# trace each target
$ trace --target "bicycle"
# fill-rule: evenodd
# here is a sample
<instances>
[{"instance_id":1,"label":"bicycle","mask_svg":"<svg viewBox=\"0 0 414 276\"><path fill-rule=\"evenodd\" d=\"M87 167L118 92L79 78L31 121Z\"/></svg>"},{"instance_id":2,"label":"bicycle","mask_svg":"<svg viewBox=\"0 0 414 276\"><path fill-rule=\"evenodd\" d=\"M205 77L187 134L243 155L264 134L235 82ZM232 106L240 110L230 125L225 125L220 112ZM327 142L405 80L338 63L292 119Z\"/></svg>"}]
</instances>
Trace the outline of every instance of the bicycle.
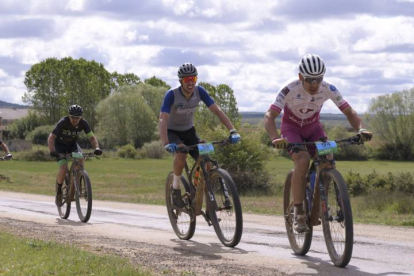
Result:
<instances>
[{"instance_id":1,"label":"bicycle","mask_svg":"<svg viewBox=\"0 0 414 276\"><path fill-rule=\"evenodd\" d=\"M69 170L66 174L65 179L65 185L62 186L62 206L57 207L59 214L62 219L66 219L69 217L71 209L71 202L76 201L76 207L79 219L83 222L87 222L90 218L92 210L92 189L90 179L83 165L79 160L88 158L89 157L97 157L94 153L73 152L69 154L59 154L59 157L64 158L68 160L72 159L73 160Z\"/></svg>"},{"instance_id":2,"label":"bicycle","mask_svg":"<svg viewBox=\"0 0 414 276\"><path fill-rule=\"evenodd\" d=\"M182 197L185 204L185 208L178 208L173 205L172 196L173 171L169 173L166 182L166 204L170 222L178 238L185 240L190 240L194 235L196 224L196 216L202 215L210 227L212 224L215 231L222 244L228 247L234 247L240 242L242 234L243 225L242 210L239 197L236 186L227 171L221 168L216 160L211 159L210 155L214 152L214 145L219 145L223 146L229 143L227 139L221 141L217 141L178 148L176 152L186 153L191 149L198 149L200 154L190 171L187 161L185 164L185 171L186 177L182 175L181 180L186 192ZM203 197L205 197L205 205L203 209Z\"/></svg>"},{"instance_id":3,"label":"bicycle","mask_svg":"<svg viewBox=\"0 0 414 276\"><path fill-rule=\"evenodd\" d=\"M344 267L348 264L352 256L353 244L353 222L351 205L346 183L342 176L336 169L334 160L331 154L337 151L338 146L358 145L363 144L360 134L352 137L330 141L295 143L288 143L288 147L295 152L306 151L306 145L316 145L317 152L310 166L306 177L307 181L306 192L304 203L304 209L306 217L307 230L303 233L296 232L293 228L293 203L291 189L291 181L293 170L289 172L285 180L284 197L284 208L285 224L290 245L296 255L305 255L309 251L312 241L313 227L322 224L323 233L327 249L331 259L335 266Z\"/></svg>"}]
</instances>

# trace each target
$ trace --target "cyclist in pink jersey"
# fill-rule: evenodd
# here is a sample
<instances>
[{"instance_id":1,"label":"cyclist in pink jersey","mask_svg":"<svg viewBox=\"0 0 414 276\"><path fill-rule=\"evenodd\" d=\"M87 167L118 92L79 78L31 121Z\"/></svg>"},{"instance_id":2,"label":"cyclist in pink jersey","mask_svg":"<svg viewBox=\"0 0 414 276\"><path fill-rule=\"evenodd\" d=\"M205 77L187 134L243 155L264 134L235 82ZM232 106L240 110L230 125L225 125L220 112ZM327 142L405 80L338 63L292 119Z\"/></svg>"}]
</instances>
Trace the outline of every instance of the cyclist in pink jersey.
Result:
<instances>
[{"instance_id":1,"label":"cyclist in pink jersey","mask_svg":"<svg viewBox=\"0 0 414 276\"><path fill-rule=\"evenodd\" d=\"M285 149L288 142L292 143L299 142L313 142L327 137L319 120L319 115L324 102L330 98L347 118L351 126L357 131L362 134L363 140L367 141L372 138L372 133L363 128L361 119L344 98L334 85L324 80L324 76L326 69L323 61L317 54L307 54L301 60L299 64L299 73L297 78L289 80L279 91L275 100L266 113L264 117L264 122L265 128L275 147L279 149ZM303 204L305 192L306 174L308 170L310 162L310 158L314 156L315 152L315 148L308 148L308 152L304 151L297 153L290 152L294 163L294 170L292 178L292 186L294 205L294 229L298 232L302 232L306 231L306 226L303 208ZM283 114L281 122L281 136L279 136L276 126L275 120L283 109Z\"/></svg>"}]
</instances>

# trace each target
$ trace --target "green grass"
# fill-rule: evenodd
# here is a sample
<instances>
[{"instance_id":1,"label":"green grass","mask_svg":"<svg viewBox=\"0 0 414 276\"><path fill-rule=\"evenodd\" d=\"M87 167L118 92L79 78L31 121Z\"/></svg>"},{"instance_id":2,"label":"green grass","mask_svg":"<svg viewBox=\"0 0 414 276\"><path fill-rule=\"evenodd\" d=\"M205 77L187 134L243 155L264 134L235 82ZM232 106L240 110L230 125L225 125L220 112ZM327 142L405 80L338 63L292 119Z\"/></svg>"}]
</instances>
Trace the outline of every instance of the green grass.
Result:
<instances>
[{"instance_id":1,"label":"green grass","mask_svg":"<svg viewBox=\"0 0 414 276\"><path fill-rule=\"evenodd\" d=\"M138 203L156 204L161 205L165 204L165 197L164 192L166 176L172 168L172 157L160 160L152 159L131 160L112 157L110 158L94 159L84 164L92 182L94 199ZM0 190L50 195L54 195L55 178L58 168L56 162L27 162L14 160L7 162L1 162L2 168L0 175ZM359 197L351 199L354 212L354 220L358 222L397 225L405 225L412 226L414 222L414 214L403 215L397 211L405 208L396 201L408 202L406 197L402 199L395 198L391 201L386 201L377 195L373 197ZM251 195L241 197L242 206L245 213L282 214L283 193L283 185L287 172L293 167L293 163L290 159L281 157L274 157L266 163L266 167L271 177L271 184L273 188L273 193L265 196ZM344 175L351 171L365 175L371 173L375 170L378 174L409 172L414 173L414 162L368 161L357 162L353 161L337 161L337 169ZM366 205L367 199L372 202L376 200L387 204L382 207L378 207L374 204Z\"/></svg>"},{"instance_id":2,"label":"green grass","mask_svg":"<svg viewBox=\"0 0 414 276\"><path fill-rule=\"evenodd\" d=\"M72 246L67 246L55 243L18 237L0 230L0 275L151 275L147 272L145 272L141 269L133 267L126 259L107 255L102 256L78 249Z\"/></svg>"}]
</instances>

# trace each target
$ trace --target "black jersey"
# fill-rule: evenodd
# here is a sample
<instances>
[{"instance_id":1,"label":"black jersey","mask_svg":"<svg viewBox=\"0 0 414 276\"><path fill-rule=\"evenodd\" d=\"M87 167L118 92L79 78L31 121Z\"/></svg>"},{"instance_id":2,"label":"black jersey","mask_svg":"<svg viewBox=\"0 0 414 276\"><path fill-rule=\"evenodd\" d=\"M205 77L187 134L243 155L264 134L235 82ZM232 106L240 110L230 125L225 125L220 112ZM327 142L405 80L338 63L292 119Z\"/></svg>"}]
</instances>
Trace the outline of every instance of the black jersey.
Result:
<instances>
[{"instance_id":1,"label":"black jersey","mask_svg":"<svg viewBox=\"0 0 414 276\"><path fill-rule=\"evenodd\" d=\"M52 132L56 137L56 142L66 144L71 144L76 143L78 137L81 132L84 131L88 136L92 136L93 134L87 121L82 118L80 120L78 124L79 125L74 126L72 125L68 116L61 118Z\"/></svg>"}]
</instances>

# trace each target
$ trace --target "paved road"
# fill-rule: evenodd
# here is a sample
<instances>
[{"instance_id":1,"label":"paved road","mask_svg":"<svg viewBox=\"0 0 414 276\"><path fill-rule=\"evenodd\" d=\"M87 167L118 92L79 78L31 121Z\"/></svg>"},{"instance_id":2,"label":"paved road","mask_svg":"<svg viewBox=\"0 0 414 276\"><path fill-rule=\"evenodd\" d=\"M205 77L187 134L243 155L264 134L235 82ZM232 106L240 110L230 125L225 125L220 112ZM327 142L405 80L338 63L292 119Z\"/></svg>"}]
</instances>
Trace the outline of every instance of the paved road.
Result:
<instances>
[{"instance_id":1,"label":"paved road","mask_svg":"<svg viewBox=\"0 0 414 276\"><path fill-rule=\"evenodd\" d=\"M282 217L278 216L271 216L244 214L244 230L242 240L235 249L223 247L215 235L215 231L199 218L196 231L192 241L180 241L175 235L169 222L165 207L160 206L94 201L92 216L87 224L79 222L74 204L68 220L62 220L58 216L53 197L6 192L0 191L0 223L4 225L6 220L10 219L29 222L35 222L48 228L55 226L67 228L71 231L92 234L103 237L152 245L161 248L185 251L191 254L205 256L212 263L230 260L242 267L247 267L261 271L272 271L276 274L283 275L295 275L299 274L314 275L414 275L414 228L355 225L355 240L353 256L349 265L344 269L333 266L326 249L320 227L314 228L314 236L311 249L307 256L299 257L292 254L286 235ZM246 275L250 274L252 270L246 270ZM242 269L236 274L244 274Z\"/></svg>"}]
</instances>

